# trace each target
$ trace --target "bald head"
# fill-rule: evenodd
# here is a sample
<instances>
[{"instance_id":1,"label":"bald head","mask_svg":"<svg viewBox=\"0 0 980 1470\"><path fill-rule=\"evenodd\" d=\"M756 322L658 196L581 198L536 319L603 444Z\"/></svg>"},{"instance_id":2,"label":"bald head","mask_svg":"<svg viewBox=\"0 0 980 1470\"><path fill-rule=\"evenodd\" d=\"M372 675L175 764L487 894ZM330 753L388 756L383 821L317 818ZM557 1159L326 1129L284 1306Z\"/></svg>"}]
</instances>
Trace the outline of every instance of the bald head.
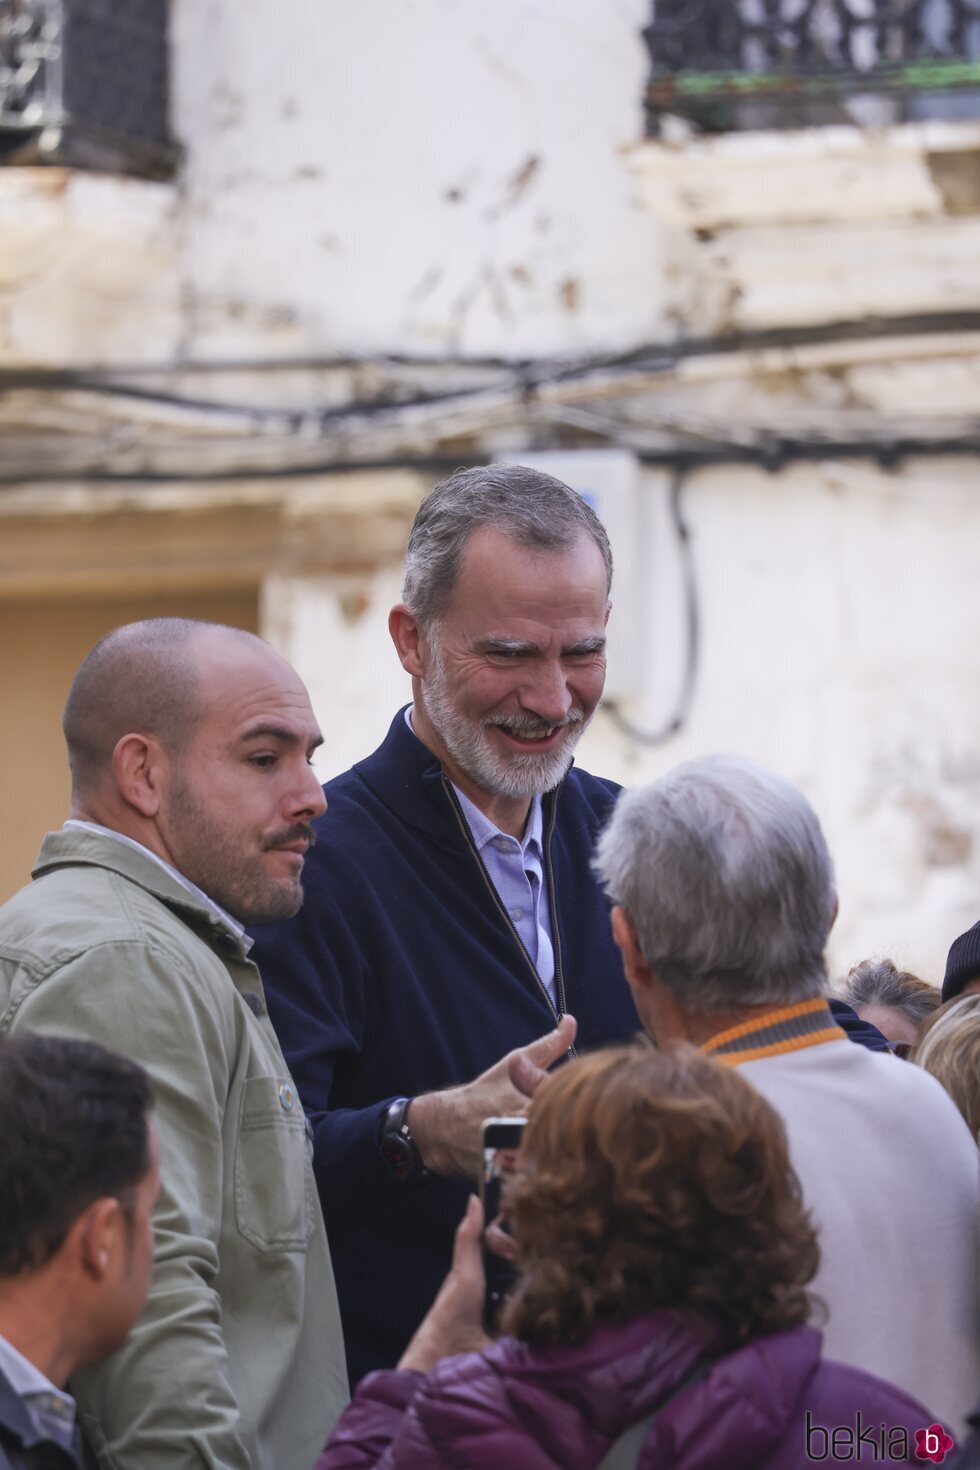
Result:
<instances>
[{"instance_id":1,"label":"bald head","mask_svg":"<svg viewBox=\"0 0 980 1470\"><path fill-rule=\"evenodd\" d=\"M88 653L73 681L64 710L63 728L72 776L73 796L93 791L111 769L114 748L123 735L134 733L154 736L172 755L178 753L187 745L206 706L206 690L201 665L225 643L246 644L270 654L267 644L249 632L224 625L179 618L159 618L127 624L109 633Z\"/></svg>"}]
</instances>

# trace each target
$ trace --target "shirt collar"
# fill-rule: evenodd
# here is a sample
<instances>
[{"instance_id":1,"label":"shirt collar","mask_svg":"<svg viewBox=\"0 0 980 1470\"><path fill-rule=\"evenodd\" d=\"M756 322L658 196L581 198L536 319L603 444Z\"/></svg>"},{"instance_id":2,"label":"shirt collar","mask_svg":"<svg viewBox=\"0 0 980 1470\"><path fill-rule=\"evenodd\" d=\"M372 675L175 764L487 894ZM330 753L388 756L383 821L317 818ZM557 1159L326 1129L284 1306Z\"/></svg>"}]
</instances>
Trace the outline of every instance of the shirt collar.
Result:
<instances>
[{"instance_id":1,"label":"shirt collar","mask_svg":"<svg viewBox=\"0 0 980 1470\"><path fill-rule=\"evenodd\" d=\"M71 1396L54 1385L44 1374L4 1337L0 1334L0 1368L11 1390L21 1401L37 1432L49 1435L66 1448L72 1444L76 1419L76 1404Z\"/></svg>"},{"instance_id":2,"label":"shirt collar","mask_svg":"<svg viewBox=\"0 0 980 1470\"><path fill-rule=\"evenodd\" d=\"M458 799L478 851L495 839L509 836L496 827L486 815L455 783L451 783ZM541 796L536 794L532 799L528 818L523 838L513 840L518 841L524 856L540 857L543 849L543 813ZM408 705L404 711L405 721L415 738L419 739L412 724L412 706Z\"/></svg>"},{"instance_id":3,"label":"shirt collar","mask_svg":"<svg viewBox=\"0 0 980 1470\"><path fill-rule=\"evenodd\" d=\"M67 1394L60 1390L29 1360L0 1333L0 1367L14 1392L22 1398L37 1393L43 1393L56 1396L70 1404L74 1415L74 1401Z\"/></svg>"},{"instance_id":4,"label":"shirt collar","mask_svg":"<svg viewBox=\"0 0 980 1470\"><path fill-rule=\"evenodd\" d=\"M542 849L543 821L541 796L536 794L532 799L528 819L523 838L517 839L510 834L504 833L453 783L453 787L478 850L501 837L517 842L525 858L529 856L540 858Z\"/></svg>"},{"instance_id":5,"label":"shirt collar","mask_svg":"<svg viewBox=\"0 0 980 1470\"><path fill-rule=\"evenodd\" d=\"M825 998L818 997L803 1002L770 1010L715 1035L699 1047L700 1051L732 1066L745 1062L783 1054L832 1041L847 1039L846 1034L836 1023Z\"/></svg>"},{"instance_id":6,"label":"shirt collar","mask_svg":"<svg viewBox=\"0 0 980 1470\"><path fill-rule=\"evenodd\" d=\"M92 822L76 819L69 819L62 825L65 831L85 831L112 839L150 858L190 895L206 907L215 919L238 939L247 955L254 941L247 935L244 926L219 905L208 895L172 865L144 845L126 835Z\"/></svg>"}]
</instances>

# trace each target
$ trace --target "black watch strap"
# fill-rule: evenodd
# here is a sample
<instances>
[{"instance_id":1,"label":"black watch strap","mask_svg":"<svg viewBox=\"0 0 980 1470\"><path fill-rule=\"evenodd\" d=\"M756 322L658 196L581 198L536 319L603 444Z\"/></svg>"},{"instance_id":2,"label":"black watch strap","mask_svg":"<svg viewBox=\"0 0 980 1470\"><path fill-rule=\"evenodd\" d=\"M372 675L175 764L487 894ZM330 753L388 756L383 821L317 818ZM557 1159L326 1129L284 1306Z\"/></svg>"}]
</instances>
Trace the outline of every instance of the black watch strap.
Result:
<instances>
[{"instance_id":1,"label":"black watch strap","mask_svg":"<svg viewBox=\"0 0 980 1470\"><path fill-rule=\"evenodd\" d=\"M389 1170L397 1179L406 1182L422 1178L427 1173L417 1146L412 1138L409 1126L408 1115L412 1099L403 1097L394 1100L382 1115L379 1131L379 1146L382 1157Z\"/></svg>"}]
</instances>

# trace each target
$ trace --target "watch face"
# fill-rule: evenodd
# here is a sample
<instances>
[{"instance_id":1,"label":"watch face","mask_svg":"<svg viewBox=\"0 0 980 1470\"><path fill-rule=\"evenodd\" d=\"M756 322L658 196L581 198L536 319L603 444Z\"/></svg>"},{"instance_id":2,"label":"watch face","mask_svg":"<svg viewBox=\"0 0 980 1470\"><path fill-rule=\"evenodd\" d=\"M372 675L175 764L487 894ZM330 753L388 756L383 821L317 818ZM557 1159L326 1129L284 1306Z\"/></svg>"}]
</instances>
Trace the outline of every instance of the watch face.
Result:
<instances>
[{"instance_id":1,"label":"watch face","mask_svg":"<svg viewBox=\"0 0 980 1470\"><path fill-rule=\"evenodd\" d=\"M398 1135L389 1135L381 1142L381 1154L387 1166L398 1179L410 1179L416 1171L416 1152L412 1144Z\"/></svg>"}]
</instances>

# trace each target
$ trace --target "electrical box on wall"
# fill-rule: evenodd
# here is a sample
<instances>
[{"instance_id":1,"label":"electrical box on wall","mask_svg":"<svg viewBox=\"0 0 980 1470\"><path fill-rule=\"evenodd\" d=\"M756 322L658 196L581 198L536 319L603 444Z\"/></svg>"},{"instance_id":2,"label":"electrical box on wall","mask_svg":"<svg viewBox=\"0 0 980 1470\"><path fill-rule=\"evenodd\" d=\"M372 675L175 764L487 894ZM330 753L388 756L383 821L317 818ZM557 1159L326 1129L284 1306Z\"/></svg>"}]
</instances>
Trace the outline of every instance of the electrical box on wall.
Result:
<instances>
[{"instance_id":1,"label":"electrical box on wall","mask_svg":"<svg viewBox=\"0 0 980 1470\"><path fill-rule=\"evenodd\" d=\"M504 457L509 462L519 462L560 479L584 497L602 521L609 536L614 560L613 609L608 629L608 667L605 694L609 700L643 700L644 678L649 661L644 655L646 623L643 574L644 538L641 511L640 465L631 452L619 449L585 449L535 452L522 452Z\"/></svg>"}]
</instances>

